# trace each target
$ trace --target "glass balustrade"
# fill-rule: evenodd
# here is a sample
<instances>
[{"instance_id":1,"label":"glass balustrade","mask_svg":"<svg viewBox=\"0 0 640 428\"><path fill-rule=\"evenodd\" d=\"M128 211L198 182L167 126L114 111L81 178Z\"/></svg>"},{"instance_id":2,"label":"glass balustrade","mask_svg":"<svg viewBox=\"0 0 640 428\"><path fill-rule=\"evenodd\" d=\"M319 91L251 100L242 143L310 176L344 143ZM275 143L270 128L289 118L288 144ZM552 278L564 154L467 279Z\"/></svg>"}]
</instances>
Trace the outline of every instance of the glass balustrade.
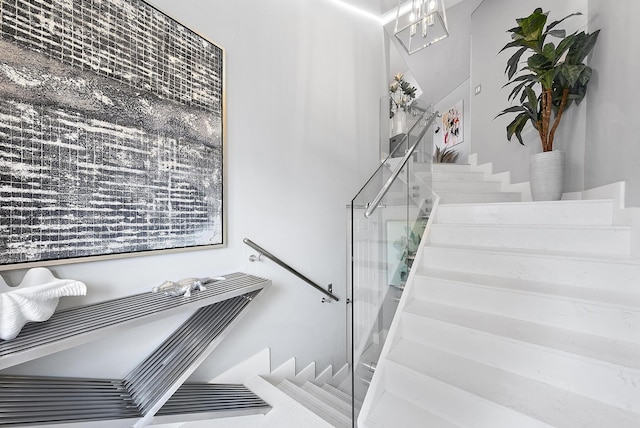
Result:
<instances>
[{"instance_id":1,"label":"glass balustrade","mask_svg":"<svg viewBox=\"0 0 640 428\"><path fill-rule=\"evenodd\" d=\"M407 132L391 136L393 126L389 124L388 98L381 101L381 116L383 138L381 144L381 152L385 158L369 180L353 199L350 208L351 223L349 233L350 259L350 322L348 335L350 339L354 411L353 420L357 419L360 404L365 396L403 289L427 221L432 201L431 180L431 165L433 141L433 122L435 117L430 106L417 99L407 113Z\"/></svg>"}]
</instances>

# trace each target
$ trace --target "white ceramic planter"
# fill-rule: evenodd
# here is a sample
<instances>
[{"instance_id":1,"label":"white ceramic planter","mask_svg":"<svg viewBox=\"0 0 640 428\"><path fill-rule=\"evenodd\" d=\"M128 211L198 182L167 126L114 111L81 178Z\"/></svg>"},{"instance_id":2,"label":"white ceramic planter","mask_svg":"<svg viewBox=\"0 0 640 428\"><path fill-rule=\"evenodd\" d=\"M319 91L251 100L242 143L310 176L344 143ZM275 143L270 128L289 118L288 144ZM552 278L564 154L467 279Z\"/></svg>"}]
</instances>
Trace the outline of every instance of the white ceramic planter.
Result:
<instances>
[{"instance_id":1,"label":"white ceramic planter","mask_svg":"<svg viewBox=\"0 0 640 428\"><path fill-rule=\"evenodd\" d=\"M557 150L555 151L544 152L531 155L530 162L530 184L532 197L534 201L545 201L560 200L563 192L564 152Z\"/></svg>"}]
</instances>

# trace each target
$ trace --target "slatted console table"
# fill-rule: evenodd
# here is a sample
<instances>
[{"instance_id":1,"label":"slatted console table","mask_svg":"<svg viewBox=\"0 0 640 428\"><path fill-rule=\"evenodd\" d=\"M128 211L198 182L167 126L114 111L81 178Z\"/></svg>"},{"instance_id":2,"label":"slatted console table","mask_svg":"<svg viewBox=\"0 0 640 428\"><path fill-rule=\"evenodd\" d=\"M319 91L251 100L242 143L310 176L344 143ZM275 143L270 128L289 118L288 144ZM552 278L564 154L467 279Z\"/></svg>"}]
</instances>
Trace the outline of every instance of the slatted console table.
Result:
<instances>
[{"instance_id":1,"label":"slatted console table","mask_svg":"<svg viewBox=\"0 0 640 428\"><path fill-rule=\"evenodd\" d=\"M206 290L195 292L189 297L171 297L149 292L56 312L47 322L27 324L16 339L0 342L0 370L86 343L153 321L186 311L196 311L154 351L122 380L11 376L0 376L0 426L51 426L75 423L79 426L138 427L153 424L268 412L272 407L241 385L185 384L187 379L215 348L239 319L249 304L270 284L269 280L240 273L226 275L224 280L208 284Z\"/></svg>"}]
</instances>

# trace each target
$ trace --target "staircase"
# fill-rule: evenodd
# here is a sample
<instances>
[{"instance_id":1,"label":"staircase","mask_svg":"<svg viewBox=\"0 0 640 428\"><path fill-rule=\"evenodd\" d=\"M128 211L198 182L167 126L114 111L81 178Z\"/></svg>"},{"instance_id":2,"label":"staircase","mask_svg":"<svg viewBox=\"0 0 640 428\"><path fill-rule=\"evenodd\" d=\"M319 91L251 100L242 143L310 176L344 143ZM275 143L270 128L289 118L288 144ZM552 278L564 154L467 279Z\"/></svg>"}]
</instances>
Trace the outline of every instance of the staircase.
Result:
<instances>
[{"instance_id":1,"label":"staircase","mask_svg":"<svg viewBox=\"0 0 640 428\"><path fill-rule=\"evenodd\" d=\"M616 224L617 208L613 200L577 200L553 202L518 202L522 194L502 176L496 176L472 161L472 165L434 165L434 173L418 172L425 181L432 179L435 192L442 196L429 221L427 238L422 243L357 423L359 427L501 428L524 427L640 427L640 259L631 255L633 228Z\"/></svg>"},{"instance_id":2,"label":"staircase","mask_svg":"<svg viewBox=\"0 0 640 428\"><path fill-rule=\"evenodd\" d=\"M311 427L317 428L344 427L352 427L352 401L350 391L351 383L349 365L344 365L334 373L331 365L317 374L314 362L297 371L295 357L271 371L270 349L266 349L211 381L215 383L233 384L242 384L269 404L272 408L268 413L237 417L219 418L214 420L195 422L178 425L165 426L165 428L203 428L207 427L224 428L238 428L242 427L261 428L288 428Z\"/></svg>"}]
</instances>

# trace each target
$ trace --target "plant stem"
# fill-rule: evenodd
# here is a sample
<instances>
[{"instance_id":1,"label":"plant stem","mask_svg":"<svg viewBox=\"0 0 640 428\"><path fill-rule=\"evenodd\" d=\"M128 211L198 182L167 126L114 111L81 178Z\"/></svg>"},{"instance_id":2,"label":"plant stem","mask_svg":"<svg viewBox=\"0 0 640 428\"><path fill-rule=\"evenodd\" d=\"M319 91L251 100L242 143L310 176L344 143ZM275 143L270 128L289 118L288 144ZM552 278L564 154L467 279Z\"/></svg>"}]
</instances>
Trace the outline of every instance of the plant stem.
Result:
<instances>
[{"instance_id":1,"label":"plant stem","mask_svg":"<svg viewBox=\"0 0 640 428\"><path fill-rule=\"evenodd\" d=\"M549 142L549 126L551 117L552 97L552 89L544 89L542 93L542 126L543 130L542 141L541 140L543 152L549 151L551 150Z\"/></svg>"},{"instance_id":2,"label":"plant stem","mask_svg":"<svg viewBox=\"0 0 640 428\"><path fill-rule=\"evenodd\" d=\"M561 102L559 107L558 112L555 118L554 123L549 134L549 151L552 150L555 132L559 124L563 114L563 112L568 101L569 89L565 88L563 91Z\"/></svg>"}]
</instances>

